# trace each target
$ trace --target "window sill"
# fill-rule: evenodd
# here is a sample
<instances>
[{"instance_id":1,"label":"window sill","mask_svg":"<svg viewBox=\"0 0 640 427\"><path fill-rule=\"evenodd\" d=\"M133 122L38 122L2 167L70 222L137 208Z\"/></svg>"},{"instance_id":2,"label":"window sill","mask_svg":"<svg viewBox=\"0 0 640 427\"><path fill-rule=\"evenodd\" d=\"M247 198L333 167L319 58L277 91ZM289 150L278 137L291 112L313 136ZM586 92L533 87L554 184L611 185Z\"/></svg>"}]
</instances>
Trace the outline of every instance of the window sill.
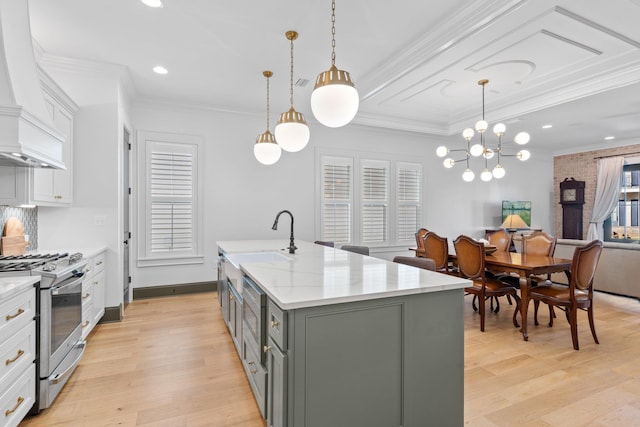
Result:
<instances>
[{"instance_id":1,"label":"window sill","mask_svg":"<svg viewBox=\"0 0 640 427\"><path fill-rule=\"evenodd\" d=\"M152 258L138 259L137 263L137 267L141 268L150 267L164 266L177 265L181 265L204 264L204 256L200 255L195 256L189 256L181 257L177 256L162 258Z\"/></svg>"}]
</instances>

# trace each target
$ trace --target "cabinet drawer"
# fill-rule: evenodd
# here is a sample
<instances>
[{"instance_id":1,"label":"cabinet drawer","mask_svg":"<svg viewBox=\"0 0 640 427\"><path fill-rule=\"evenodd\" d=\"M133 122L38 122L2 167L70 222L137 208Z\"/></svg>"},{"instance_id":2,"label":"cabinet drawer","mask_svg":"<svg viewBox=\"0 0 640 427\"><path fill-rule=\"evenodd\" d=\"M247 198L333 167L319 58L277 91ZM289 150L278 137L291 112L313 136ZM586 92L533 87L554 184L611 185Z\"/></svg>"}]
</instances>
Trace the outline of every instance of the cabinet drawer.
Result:
<instances>
[{"instance_id":1,"label":"cabinet drawer","mask_svg":"<svg viewBox=\"0 0 640 427\"><path fill-rule=\"evenodd\" d=\"M84 279L82 286L82 293L81 297L82 305L83 312L88 306L92 304L93 298L93 292L94 288L92 279Z\"/></svg>"},{"instance_id":2,"label":"cabinet drawer","mask_svg":"<svg viewBox=\"0 0 640 427\"><path fill-rule=\"evenodd\" d=\"M276 304L269 300L267 310L267 324L268 334L279 347L283 350L287 350L287 343L286 339L287 331L287 325L286 312L282 311Z\"/></svg>"},{"instance_id":3,"label":"cabinet drawer","mask_svg":"<svg viewBox=\"0 0 640 427\"><path fill-rule=\"evenodd\" d=\"M8 389L4 394L0 395L0 416L2 416L3 426L17 426L27 413L32 406L35 400L35 382L36 378L35 371L35 364L32 363L25 371Z\"/></svg>"},{"instance_id":4,"label":"cabinet drawer","mask_svg":"<svg viewBox=\"0 0 640 427\"><path fill-rule=\"evenodd\" d=\"M35 306L36 302L35 293L35 288L32 287L25 290L25 292L16 295L0 304L0 342L2 342L25 326L35 318Z\"/></svg>"},{"instance_id":5,"label":"cabinet drawer","mask_svg":"<svg viewBox=\"0 0 640 427\"><path fill-rule=\"evenodd\" d=\"M105 262L105 254L104 252L97 255L93 258L94 271L94 275L104 270Z\"/></svg>"},{"instance_id":6,"label":"cabinet drawer","mask_svg":"<svg viewBox=\"0 0 640 427\"><path fill-rule=\"evenodd\" d=\"M267 372L260 362L260 358L255 353L252 347L245 342L243 342L243 349L244 357L243 364L256 400L263 417L265 417L266 401Z\"/></svg>"},{"instance_id":7,"label":"cabinet drawer","mask_svg":"<svg viewBox=\"0 0 640 427\"><path fill-rule=\"evenodd\" d=\"M6 384L13 381L27 368L32 364L35 359L35 322L32 321L12 336L7 340L3 342L0 352L0 383Z\"/></svg>"},{"instance_id":8,"label":"cabinet drawer","mask_svg":"<svg viewBox=\"0 0 640 427\"><path fill-rule=\"evenodd\" d=\"M264 292L249 278L245 276L243 279L243 297L246 301L247 304L251 306L255 313L260 312L260 308L265 306L265 302L266 296Z\"/></svg>"}]
</instances>

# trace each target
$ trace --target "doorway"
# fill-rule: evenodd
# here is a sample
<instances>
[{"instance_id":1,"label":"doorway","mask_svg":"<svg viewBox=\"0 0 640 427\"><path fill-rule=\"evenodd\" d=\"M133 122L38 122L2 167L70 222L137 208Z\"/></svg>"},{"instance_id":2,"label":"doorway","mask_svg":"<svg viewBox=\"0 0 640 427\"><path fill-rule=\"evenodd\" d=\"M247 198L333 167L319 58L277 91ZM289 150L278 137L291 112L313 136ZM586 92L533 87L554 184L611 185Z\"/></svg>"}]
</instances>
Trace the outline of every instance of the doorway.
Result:
<instances>
[{"instance_id":1,"label":"doorway","mask_svg":"<svg viewBox=\"0 0 640 427\"><path fill-rule=\"evenodd\" d=\"M123 127L123 154L122 158L123 184L122 192L123 198L122 202L123 210L123 269L123 311L129 303L130 293L129 289L131 281L130 270L130 265L129 242L131 238L130 225L130 200L131 196L130 179L130 158L131 152L130 133L126 127Z\"/></svg>"}]
</instances>

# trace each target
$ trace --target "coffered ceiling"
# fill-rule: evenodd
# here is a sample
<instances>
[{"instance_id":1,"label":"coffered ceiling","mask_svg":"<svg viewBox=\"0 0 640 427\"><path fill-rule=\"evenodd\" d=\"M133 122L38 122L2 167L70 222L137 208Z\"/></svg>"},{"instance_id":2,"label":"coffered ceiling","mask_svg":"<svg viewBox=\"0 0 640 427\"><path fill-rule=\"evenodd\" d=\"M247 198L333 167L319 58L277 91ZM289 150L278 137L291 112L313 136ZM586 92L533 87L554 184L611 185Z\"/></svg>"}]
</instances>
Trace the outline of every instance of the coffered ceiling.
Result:
<instances>
[{"instance_id":1,"label":"coffered ceiling","mask_svg":"<svg viewBox=\"0 0 640 427\"><path fill-rule=\"evenodd\" d=\"M603 147L623 141L640 142L640 4L640 0L445 0L336 0L336 66L351 72L362 102L354 123L457 138L463 128L471 126L481 117L482 91L477 80L490 79L485 91L486 119L491 123L505 121L508 135L524 130L532 134L532 144L556 152L569 151L574 147ZM150 9L137 0L88 1L84 0L30 0L33 37L44 51L44 68L96 62L121 65L131 77L137 99L187 104L262 115L265 107L265 85L262 70L274 70L271 86L272 113L288 110L289 42L283 33L291 28L301 33L295 44L294 80L309 83L295 86L294 106L313 122L309 101L316 75L330 66L331 39L330 0L219 1L199 0L165 0L163 9ZM150 69L159 63L170 69L167 76L156 76ZM615 142L603 141L605 136L616 136ZM552 129L540 128L551 123Z\"/></svg>"}]
</instances>

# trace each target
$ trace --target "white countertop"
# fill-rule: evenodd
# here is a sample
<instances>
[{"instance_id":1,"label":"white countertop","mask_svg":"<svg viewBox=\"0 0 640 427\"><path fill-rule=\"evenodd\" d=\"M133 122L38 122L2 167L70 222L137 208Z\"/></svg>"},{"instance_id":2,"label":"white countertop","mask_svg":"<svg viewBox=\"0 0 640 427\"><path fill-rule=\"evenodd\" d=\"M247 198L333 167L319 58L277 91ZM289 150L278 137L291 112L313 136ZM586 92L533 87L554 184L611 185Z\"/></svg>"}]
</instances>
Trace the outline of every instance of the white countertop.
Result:
<instances>
[{"instance_id":1,"label":"white countertop","mask_svg":"<svg viewBox=\"0 0 640 427\"><path fill-rule=\"evenodd\" d=\"M245 252L267 252L276 251L286 256L286 260L272 260L268 262L240 262L241 269L250 277L257 282L269 297L281 308L286 310L340 303L383 298L464 288L469 285L469 281L456 277L395 263L388 261L302 241L296 241L297 251L292 256L285 248L289 245L288 240L267 240L223 241L217 242L219 249L228 254Z\"/></svg>"},{"instance_id":2,"label":"white countertop","mask_svg":"<svg viewBox=\"0 0 640 427\"><path fill-rule=\"evenodd\" d=\"M7 299L21 292L26 288L31 287L40 280L41 276L16 276L14 277L0 277L0 301Z\"/></svg>"}]
</instances>

